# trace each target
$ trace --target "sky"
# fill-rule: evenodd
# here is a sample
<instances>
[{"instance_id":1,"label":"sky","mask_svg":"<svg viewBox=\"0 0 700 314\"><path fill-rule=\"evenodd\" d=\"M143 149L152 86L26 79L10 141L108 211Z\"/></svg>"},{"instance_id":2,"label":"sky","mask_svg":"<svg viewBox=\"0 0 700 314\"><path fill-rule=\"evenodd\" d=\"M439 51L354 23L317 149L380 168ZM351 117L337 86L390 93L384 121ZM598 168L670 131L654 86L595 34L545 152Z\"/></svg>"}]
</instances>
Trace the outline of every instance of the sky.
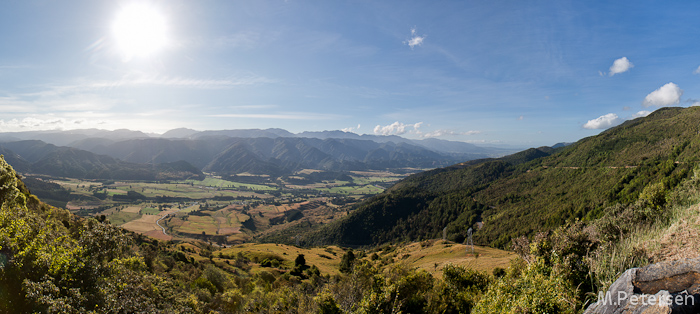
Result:
<instances>
[{"instance_id":1,"label":"sky","mask_svg":"<svg viewBox=\"0 0 700 314\"><path fill-rule=\"evenodd\" d=\"M508 145L527 147L572 142L667 106L688 107L700 102L700 21L700 2L692 1L320 1L281 0L227 1L133 1L9 0L0 2L0 132L63 129L129 129L155 133L183 127L199 130L284 128L290 132L340 130L362 134L397 135L415 139L436 138L491 146Z\"/></svg>"}]
</instances>

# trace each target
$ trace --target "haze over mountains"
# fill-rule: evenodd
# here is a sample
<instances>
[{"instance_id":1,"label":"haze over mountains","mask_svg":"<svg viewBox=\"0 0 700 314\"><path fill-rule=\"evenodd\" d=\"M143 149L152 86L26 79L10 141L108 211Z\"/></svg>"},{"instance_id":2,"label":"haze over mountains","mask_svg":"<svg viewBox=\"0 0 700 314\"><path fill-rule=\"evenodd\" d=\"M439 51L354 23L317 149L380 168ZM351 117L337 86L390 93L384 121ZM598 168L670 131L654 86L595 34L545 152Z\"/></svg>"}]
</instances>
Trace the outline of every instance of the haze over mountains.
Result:
<instances>
[{"instance_id":1,"label":"haze over mountains","mask_svg":"<svg viewBox=\"0 0 700 314\"><path fill-rule=\"evenodd\" d=\"M514 151L509 149L483 147L467 143L435 139L413 140L397 136L361 135L340 131L306 132L294 134L282 129L264 129L198 131L187 129L174 129L159 136L138 131L124 130L111 131L92 129L63 131L39 131L0 133L0 148L9 161L18 171L63 176L106 179L130 177L132 172L125 169L141 169L143 164L159 165L164 164L161 168L150 168L179 172L181 176L200 176L202 171L224 174L244 173L277 175L286 174L305 168L327 170L366 170L409 167L414 168L434 168L474 159L503 156ZM151 174L148 178L174 176Z\"/></svg>"}]
</instances>

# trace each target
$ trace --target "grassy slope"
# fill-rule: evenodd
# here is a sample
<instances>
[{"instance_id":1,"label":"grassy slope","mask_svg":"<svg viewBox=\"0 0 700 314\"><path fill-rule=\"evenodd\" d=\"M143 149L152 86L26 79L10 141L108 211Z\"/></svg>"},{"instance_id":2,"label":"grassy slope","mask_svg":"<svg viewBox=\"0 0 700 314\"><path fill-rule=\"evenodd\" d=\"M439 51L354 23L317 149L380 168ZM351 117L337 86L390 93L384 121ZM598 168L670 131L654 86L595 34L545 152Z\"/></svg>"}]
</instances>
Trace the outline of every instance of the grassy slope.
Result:
<instances>
[{"instance_id":1,"label":"grassy slope","mask_svg":"<svg viewBox=\"0 0 700 314\"><path fill-rule=\"evenodd\" d=\"M475 250L476 256L467 251L467 247L463 245L435 240L429 240L421 243L417 242L397 247L393 250L377 251L379 258L389 261L387 265L398 263L407 263L409 266L425 270L438 278L442 277L442 267L450 263L490 273L495 267L506 268L512 259L516 257L514 253L496 249L476 246ZM335 246L308 248L301 248L293 246L278 244L264 244L246 243L221 250L222 254L234 256L239 252L252 259L256 256L259 261L274 256L285 260L283 265L292 268L294 260L298 254L304 254L307 265L316 265L323 274L339 274L338 268L341 259L347 249ZM253 273L267 269L257 265L252 268ZM370 252L365 259L369 259Z\"/></svg>"},{"instance_id":2,"label":"grassy slope","mask_svg":"<svg viewBox=\"0 0 700 314\"><path fill-rule=\"evenodd\" d=\"M424 242L418 242L407 245L398 249L397 254L399 260L403 260L413 267L426 270L434 276L438 278L442 278L442 269L444 265L451 264L458 265L484 272L490 273L496 268L507 268L511 260L517 256L515 253L487 247L477 246L474 247L474 254L472 254L471 247L451 242L435 241L426 241Z\"/></svg>"}]
</instances>

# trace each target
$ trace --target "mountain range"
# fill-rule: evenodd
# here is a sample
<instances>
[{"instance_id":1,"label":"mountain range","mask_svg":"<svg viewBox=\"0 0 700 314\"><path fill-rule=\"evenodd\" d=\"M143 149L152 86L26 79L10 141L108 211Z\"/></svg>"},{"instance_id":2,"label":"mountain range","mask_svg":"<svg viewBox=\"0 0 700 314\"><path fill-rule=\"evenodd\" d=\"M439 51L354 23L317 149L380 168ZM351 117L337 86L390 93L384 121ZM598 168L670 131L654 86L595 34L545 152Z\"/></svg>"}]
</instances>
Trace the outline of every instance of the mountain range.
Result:
<instances>
[{"instance_id":1,"label":"mountain range","mask_svg":"<svg viewBox=\"0 0 700 314\"><path fill-rule=\"evenodd\" d=\"M57 146L36 140L27 140L14 142L0 143L0 152L11 165L19 172L41 174L53 176L64 177L94 179L139 180L163 180L197 178L203 178L203 173L189 163L182 161L168 162L156 164L148 164L127 162L104 155L100 155L87 151L65 146Z\"/></svg>"},{"instance_id":2,"label":"mountain range","mask_svg":"<svg viewBox=\"0 0 700 314\"><path fill-rule=\"evenodd\" d=\"M111 131L88 129L65 131L39 131L0 133L0 147L18 171L91 178L114 177L113 171L118 163L121 168L134 168L136 164L158 165L178 162L187 164L199 171L213 172L224 175L242 173L280 175L307 168L325 170L366 170L396 168L436 168L467 160L504 155L513 151L505 149L482 147L467 143L434 139L414 140L393 136L360 135L341 131L307 132L296 134L280 129L265 129L198 131L187 129L175 129L158 136L137 131L123 130Z\"/></svg>"}]
</instances>

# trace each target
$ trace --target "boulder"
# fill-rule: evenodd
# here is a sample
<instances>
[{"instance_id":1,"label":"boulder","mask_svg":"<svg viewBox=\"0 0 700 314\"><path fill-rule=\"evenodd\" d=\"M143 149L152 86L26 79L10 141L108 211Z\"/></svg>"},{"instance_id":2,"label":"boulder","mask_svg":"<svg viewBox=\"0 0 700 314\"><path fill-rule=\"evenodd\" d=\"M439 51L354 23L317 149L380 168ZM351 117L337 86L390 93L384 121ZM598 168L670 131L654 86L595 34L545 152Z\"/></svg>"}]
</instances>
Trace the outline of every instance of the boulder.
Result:
<instances>
[{"instance_id":1,"label":"boulder","mask_svg":"<svg viewBox=\"0 0 700 314\"><path fill-rule=\"evenodd\" d=\"M634 268L626 271L611 285L606 293L599 294L597 302L588 307L584 314L605 314L632 313L636 314L677 313L700 313L700 259L685 259L681 260L657 263L640 268Z\"/></svg>"}]
</instances>

